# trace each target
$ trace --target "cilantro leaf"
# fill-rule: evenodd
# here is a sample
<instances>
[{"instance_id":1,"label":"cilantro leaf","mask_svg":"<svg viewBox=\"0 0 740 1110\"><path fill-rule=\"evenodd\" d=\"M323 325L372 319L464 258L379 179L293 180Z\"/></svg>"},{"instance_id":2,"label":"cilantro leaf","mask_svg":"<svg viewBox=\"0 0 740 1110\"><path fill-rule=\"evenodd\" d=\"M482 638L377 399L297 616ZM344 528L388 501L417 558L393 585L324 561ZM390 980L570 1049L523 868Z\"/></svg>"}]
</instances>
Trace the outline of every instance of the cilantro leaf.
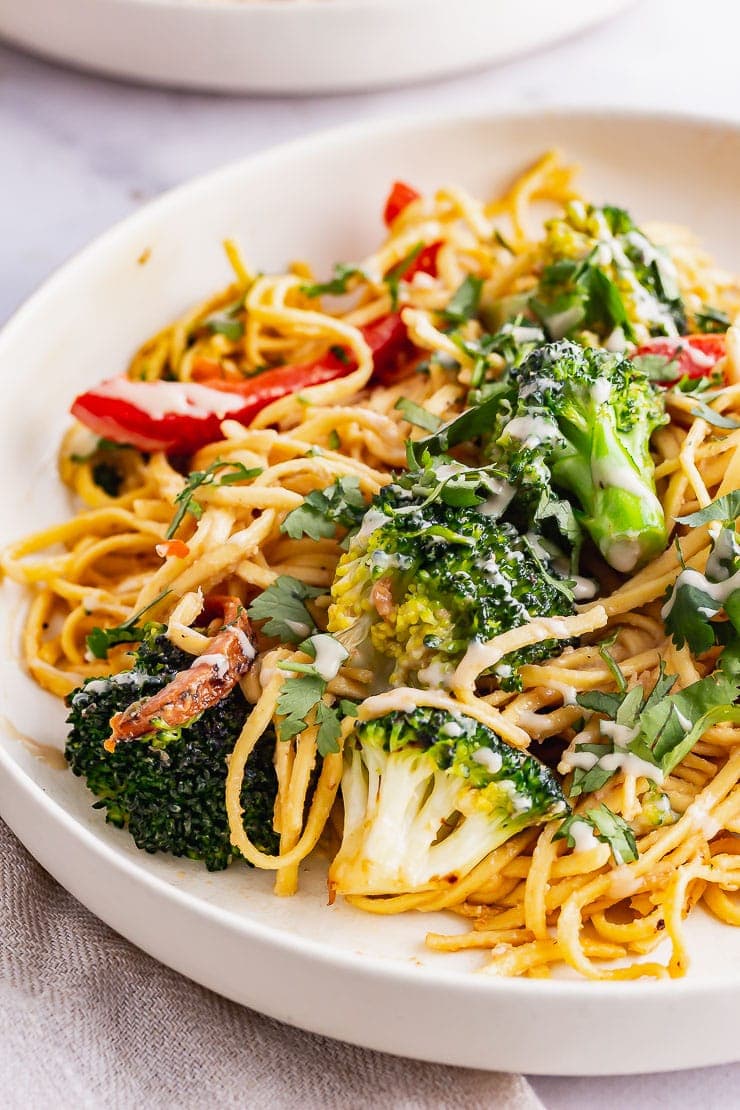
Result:
<instances>
[{"instance_id":1,"label":"cilantro leaf","mask_svg":"<svg viewBox=\"0 0 740 1110\"><path fill-rule=\"evenodd\" d=\"M321 588L311 587L291 576L280 576L252 602L248 609L249 618L259 621L264 620L263 630L266 635L280 639L283 643L299 643L315 630L315 624L304 603L306 599L318 596L325 591Z\"/></svg>"},{"instance_id":2,"label":"cilantro leaf","mask_svg":"<svg viewBox=\"0 0 740 1110\"><path fill-rule=\"evenodd\" d=\"M633 832L625 820L603 804L580 813L573 813L563 821L553 839L566 839L569 847L575 847L575 838L572 832L573 823L581 822L591 826L596 836L600 841L609 845L614 860L617 865L638 860L638 850Z\"/></svg>"},{"instance_id":3,"label":"cilantro leaf","mask_svg":"<svg viewBox=\"0 0 740 1110\"><path fill-rule=\"evenodd\" d=\"M468 274L457 289L441 314L447 322L458 324L462 323L473 317L478 311L483 283L482 279L471 274Z\"/></svg>"},{"instance_id":4,"label":"cilantro leaf","mask_svg":"<svg viewBox=\"0 0 740 1110\"><path fill-rule=\"evenodd\" d=\"M650 381L663 383L676 381L682 376L679 366L679 361L676 355L671 356L652 353L648 354L633 356L631 360L633 367L645 374Z\"/></svg>"},{"instance_id":5,"label":"cilantro leaf","mask_svg":"<svg viewBox=\"0 0 740 1110\"><path fill-rule=\"evenodd\" d=\"M283 684L276 705L277 713L283 718L278 724L278 735L280 740L289 740L304 730L307 726L306 718L321 700L327 684L319 675L307 673L288 678Z\"/></svg>"},{"instance_id":6,"label":"cilantro leaf","mask_svg":"<svg viewBox=\"0 0 740 1110\"><path fill-rule=\"evenodd\" d=\"M94 627L86 638L86 644L90 653L97 659L106 659L110 648L118 644L126 642L139 642L142 638L146 630L137 623L144 614L154 607L170 593L169 589L165 588L149 603L134 614L120 625L110 628Z\"/></svg>"},{"instance_id":7,"label":"cilantro leaf","mask_svg":"<svg viewBox=\"0 0 740 1110\"><path fill-rule=\"evenodd\" d=\"M396 410L401 411L408 422L413 425L430 432L434 432L438 430L442 424L441 419L434 414L429 412L421 406L407 398L401 396L394 407Z\"/></svg>"},{"instance_id":8,"label":"cilantro leaf","mask_svg":"<svg viewBox=\"0 0 740 1110\"><path fill-rule=\"evenodd\" d=\"M603 803L597 807L586 811L586 815L596 831L597 838L604 842L609 844L615 864L619 865L637 860L638 856L638 850L634 835L631 829L621 816L617 815Z\"/></svg>"},{"instance_id":9,"label":"cilantro leaf","mask_svg":"<svg viewBox=\"0 0 740 1110\"><path fill-rule=\"evenodd\" d=\"M325 295L339 296L349 292L348 286L351 279L355 277L366 278L364 272L354 264L338 263L334 266L332 278L326 282L301 285L301 292L310 299Z\"/></svg>"},{"instance_id":10,"label":"cilantro leaf","mask_svg":"<svg viewBox=\"0 0 740 1110\"><path fill-rule=\"evenodd\" d=\"M593 712L598 712L614 720L624 698L624 693L605 693L598 691L590 691L577 695L576 699L579 706Z\"/></svg>"},{"instance_id":11,"label":"cilantro leaf","mask_svg":"<svg viewBox=\"0 0 740 1110\"><path fill-rule=\"evenodd\" d=\"M573 773L572 785L569 792L571 797L576 797L582 794L592 793L606 784L615 772L601 767L598 761L604 756L611 753L613 748L612 744L585 744L577 746L576 752L580 753L584 752L596 756L596 761L590 769L576 768Z\"/></svg>"},{"instance_id":12,"label":"cilantro leaf","mask_svg":"<svg viewBox=\"0 0 740 1110\"><path fill-rule=\"evenodd\" d=\"M383 279L390 293L392 311L396 310L398 306L399 290L400 283L404 278L425 247L424 241L420 241L393 267L387 272Z\"/></svg>"},{"instance_id":13,"label":"cilantro leaf","mask_svg":"<svg viewBox=\"0 0 740 1110\"><path fill-rule=\"evenodd\" d=\"M209 485L224 486L251 479L262 473L262 467L248 468L241 462L224 462L217 459L204 471L194 471L189 474L184 487L175 498L176 511L165 534L166 539L172 539L187 514L199 520L203 511L201 504L192 496L196 489Z\"/></svg>"},{"instance_id":14,"label":"cilantro leaf","mask_svg":"<svg viewBox=\"0 0 740 1110\"><path fill-rule=\"evenodd\" d=\"M693 416L701 418L711 425L722 429L737 430L740 426L740 421L732 417L728 417L716 411L703 401L697 400L694 406L690 411Z\"/></svg>"},{"instance_id":15,"label":"cilantro leaf","mask_svg":"<svg viewBox=\"0 0 740 1110\"><path fill-rule=\"evenodd\" d=\"M350 530L359 524L367 509L357 478L353 476L343 476L323 491L312 491L305 498L303 504L288 513L280 527L280 531L294 539L300 539L305 535L314 540L335 536L337 524Z\"/></svg>"},{"instance_id":16,"label":"cilantro leaf","mask_svg":"<svg viewBox=\"0 0 740 1110\"><path fill-rule=\"evenodd\" d=\"M323 757L329 754L333 754L339 751L338 741L341 734L341 723L336 709L327 705L322 701L317 704L316 721L318 728L316 741L319 754Z\"/></svg>"},{"instance_id":17,"label":"cilantro leaf","mask_svg":"<svg viewBox=\"0 0 740 1110\"><path fill-rule=\"evenodd\" d=\"M244 333L243 323L235 317L244 309L244 295L226 309L212 313L202 321L202 326L206 327L214 334L221 334L232 341L236 341L243 337Z\"/></svg>"},{"instance_id":18,"label":"cilantro leaf","mask_svg":"<svg viewBox=\"0 0 740 1110\"><path fill-rule=\"evenodd\" d=\"M702 311L696 314L695 318L697 331L704 333L723 333L730 327L731 323L730 317L723 310L704 305Z\"/></svg>"},{"instance_id":19,"label":"cilantro leaf","mask_svg":"<svg viewBox=\"0 0 740 1110\"><path fill-rule=\"evenodd\" d=\"M740 539L733 527L721 529L717 535L712 537L712 550L707 561L705 575L686 567L680 572L668 594L668 600L663 610L665 628L679 648L686 642L694 654L700 654L710 649L723 634L722 624L713 624L711 619L723 610L736 631L740 629L740 589L737 585L737 579L740 575ZM713 596L719 591L719 597Z\"/></svg>"},{"instance_id":20,"label":"cilantro leaf","mask_svg":"<svg viewBox=\"0 0 740 1110\"><path fill-rule=\"evenodd\" d=\"M716 499L709 505L693 513L676 518L676 522L696 527L712 521L734 522L740 514L740 490L735 490Z\"/></svg>"}]
</instances>

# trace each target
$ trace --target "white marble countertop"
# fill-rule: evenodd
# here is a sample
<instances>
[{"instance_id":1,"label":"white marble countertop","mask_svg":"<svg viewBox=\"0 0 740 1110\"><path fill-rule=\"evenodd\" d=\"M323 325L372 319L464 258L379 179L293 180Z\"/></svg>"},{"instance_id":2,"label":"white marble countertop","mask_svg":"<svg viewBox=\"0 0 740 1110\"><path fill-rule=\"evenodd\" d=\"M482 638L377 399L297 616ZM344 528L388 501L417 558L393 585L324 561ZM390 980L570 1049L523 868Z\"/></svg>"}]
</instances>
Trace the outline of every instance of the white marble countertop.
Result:
<instances>
[{"instance_id":1,"label":"white marble countertop","mask_svg":"<svg viewBox=\"0 0 740 1110\"><path fill-rule=\"evenodd\" d=\"M419 111L549 105L613 105L676 109L740 120L740 71L737 64L740 6L735 0L705 0L700 6L684 0L642 0L610 23L548 50L472 76L397 91L308 99L247 99L172 92L133 87L62 69L0 46L0 236L3 264L0 268L0 322L4 321L42 279L91 238L163 190L207 169L312 130L359 119ZM740 1105L739 1065L664 1076L604 1079L533 1078L533 1084L549 1110L625 1105L640 1108L716 1108Z\"/></svg>"}]
</instances>

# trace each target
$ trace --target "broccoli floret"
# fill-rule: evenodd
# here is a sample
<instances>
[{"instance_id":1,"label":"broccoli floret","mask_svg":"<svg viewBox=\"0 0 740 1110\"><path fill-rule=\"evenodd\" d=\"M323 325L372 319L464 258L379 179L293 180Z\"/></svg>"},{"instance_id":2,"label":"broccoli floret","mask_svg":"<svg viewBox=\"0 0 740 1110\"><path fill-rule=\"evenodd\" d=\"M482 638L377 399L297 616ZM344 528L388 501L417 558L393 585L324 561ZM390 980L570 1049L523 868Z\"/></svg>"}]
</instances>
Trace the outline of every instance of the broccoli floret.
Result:
<instances>
[{"instance_id":1,"label":"broccoli floret","mask_svg":"<svg viewBox=\"0 0 740 1110\"><path fill-rule=\"evenodd\" d=\"M74 774L85 777L89 789L100 799L94 807L106 809L106 821L128 830L139 848L151 853L161 851L204 861L209 870L224 869L238 853L231 845L224 798L227 761L250 709L239 688L178 732L118 743L113 753L102 748L110 733L109 719L134 701L155 694L193 661L191 657L177 648L155 627L145 638L135 655L132 669L107 678L90 680L68 697L70 731L64 752ZM244 810L244 827L253 842L265 852L274 853L279 842L271 824L277 785L272 759L276 737L270 730L259 741L247 764L241 799Z\"/></svg>"},{"instance_id":2,"label":"broccoli floret","mask_svg":"<svg viewBox=\"0 0 740 1110\"><path fill-rule=\"evenodd\" d=\"M619 328L623 337L639 342L655 335L674 336L686 332L686 315L679 291L675 267L667 253L652 243L623 209L609 206L598 208L575 201L568 205L563 216L549 221L546 226L545 255L547 260L538 287L528 302L530 310L543 324L552 340L568 336L577 338L585 332L603 342Z\"/></svg>"},{"instance_id":3,"label":"broccoli floret","mask_svg":"<svg viewBox=\"0 0 740 1110\"><path fill-rule=\"evenodd\" d=\"M568 806L553 773L536 759L507 745L486 727L469 718L422 706L408 713L395 711L375 720L358 723L347 747L342 789L345 815L343 841L329 873L330 888L344 895L386 895L446 888L462 879L492 851L521 830L568 812Z\"/></svg>"},{"instance_id":4,"label":"broccoli floret","mask_svg":"<svg viewBox=\"0 0 740 1110\"><path fill-rule=\"evenodd\" d=\"M581 507L581 521L609 564L627 574L665 549L667 534L663 510L655 490L654 467L649 448L651 433L666 421L662 399L643 372L622 356L563 340L537 349L510 372L510 394L500 402L493 431L492 458L510 471L510 481L520 486L522 495L516 505L534 517L549 484L575 495Z\"/></svg>"},{"instance_id":5,"label":"broccoli floret","mask_svg":"<svg viewBox=\"0 0 740 1110\"><path fill-rule=\"evenodd\" d=\"M360 531L352 538L336 569L328 629L355 653L358 664L374 668L380 683L433 687L441 685L474 640L487 641L536 617L569 615L574 611L570 590L552 575L546 553L508 523L497 522L476 507L448 503L441 497L424 496L429 472L410 472L399 477L374 499ZM550 656L557 645L550 639L505 656L495 670L505 688L517 688L517 670L524 662L534 662ZM450 473L448 496L455 502L472 470L448 462L437 465L436 475Z\"/></svg>"}]
</instances>

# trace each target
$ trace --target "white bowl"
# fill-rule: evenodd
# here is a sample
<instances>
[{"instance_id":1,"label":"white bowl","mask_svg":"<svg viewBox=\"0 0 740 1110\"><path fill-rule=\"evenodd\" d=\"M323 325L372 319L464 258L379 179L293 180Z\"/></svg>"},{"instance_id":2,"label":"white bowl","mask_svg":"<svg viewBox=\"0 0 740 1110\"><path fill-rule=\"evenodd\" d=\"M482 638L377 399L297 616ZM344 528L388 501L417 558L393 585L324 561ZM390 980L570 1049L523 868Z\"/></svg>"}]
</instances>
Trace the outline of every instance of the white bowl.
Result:
<instances>
[{"instance_id":1,"label":"white bowl","mask_svg":"<svg viewBox=\"0 0 740 1110\"><path fill-rule=\"evenodd\" d=\"M0 811L30 850L55 877L108 924L163 962L232 999L311 1030L386 1051L461 1065L549 1074L629 1073L714 1064L740 1058L740 933L695 913L688 924L693 965L686 980L621 983L490 979L472 972L480 956L432 954L423 947L425 930L450 931L460 925L441 915L378 919L342 905L326 907L324 860L309 862L298 897L278 900L270 894L270 877L239 866L212 876L197 864L139 853L125 834L106 825L81 781L35 757L9 726L0 729ZM475 192L490 195L543 149L555 142L586 167L585 186L593 199L628 205L639 219L658 217L689 224L730 267L740 259L735 183L740 179L740 134L731 126L657 116L552 114L408 122L331 132L235 164L166 195L105 235L53 277L0 334L0 368L6 426L0 445L2 492L0 543L66 515L69 507L56 478L54 455L70 399L81 388L122 369L139 341L229 279L219 242L228 235L242 240L254 265L270 270L297 256L309 257L325 273L334 260L360 258L381 235L379 211L390 180L399 176L427 190L452 179ZM22 673L9 642L1 673L2 714L21 732L60 747L64 733L62 708ZM18 623L18 599L3 589L0 604L7 628ZM152 253L146 266L136 262L147 247Z\"/></svg>"},{"instance_id":2,"label":"white bowl","mask_svg":"<svg viewBox=\"0 0 740 1110\"><path fill-rule=\"evenodd\" d=\"M584 29L626 6L630 0L472 0L175 0L2 0L0 7L0 36L50 58L117 77L173 86L236 92L280 93L346 91L417 81L499 61Z\"/></svg>"}]
</instances>

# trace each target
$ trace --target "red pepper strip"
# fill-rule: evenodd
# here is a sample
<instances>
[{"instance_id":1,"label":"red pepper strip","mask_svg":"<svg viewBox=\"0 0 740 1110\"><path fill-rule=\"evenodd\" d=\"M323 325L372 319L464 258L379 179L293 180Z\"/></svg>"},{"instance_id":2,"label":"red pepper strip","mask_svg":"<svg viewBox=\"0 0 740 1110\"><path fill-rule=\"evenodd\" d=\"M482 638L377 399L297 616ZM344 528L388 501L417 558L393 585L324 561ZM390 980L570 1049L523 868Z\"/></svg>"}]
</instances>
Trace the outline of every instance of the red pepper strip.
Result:
<instances>
[{"instance_id":1,"label":"red pepper strip","mask_svg":"<svg viewBox=\"0 0 740 1110\"><path fill-rule=\"evenodd\" d=\"M435 278L437 275L437 256L442 244L441 240L425 247L411 265L404 275L404 280L408 282L412 280L414 274L421 272L429 274Z\"/></svg>"},{"instance_id":2,"label":"red pepper strip","mask_svg":"<svg viewBox=\"0 0 740 1110\"><path fill-rule=\"evenodd\" d=\"M719 334L697 334L679 338L657 337L640 346L633 356L654 355L663 356L671 361L670 371L675 371L676 378L686 377L693 379L710 376L718 361L726 355L725 335ZM669 385L675 379L671 378L658 384Z\"/></svg>"},{"instance_id":3,"label":"red pepper strip","mask_svg":"<svg viewBox=\"0 0 740 1110\"><path fill-rule=\"evenodd\" d=\"M73 415L98 435L119 443L126 443L147 452L161 450L173 454L190 454L202 446L219 438L221 421L227 417L247 425L266 406L283 397L346 376L357 368L354 359L328 351L319 358L302 364L278 367L239 382L215 378L195 383L163 382L134 382L127 379L114 379L77 397L71 409ZM399 372L406 373L415 352L399 314L391 314L361 329L374 357L374 375L385 384Z\"/></svg>"},{"instance_id":4,"label":"red pepper strip","mask_svg":"<svg viewBox=\"0 0 740 1110\"><path fill-rule=\"evenodd\" d=\"M390 226L407 205L420 197L420 193L412 187L401 181L395 181L392 186L386 201L383 214L383 218L386 226Z\"/></svg>"}]
</instances>

